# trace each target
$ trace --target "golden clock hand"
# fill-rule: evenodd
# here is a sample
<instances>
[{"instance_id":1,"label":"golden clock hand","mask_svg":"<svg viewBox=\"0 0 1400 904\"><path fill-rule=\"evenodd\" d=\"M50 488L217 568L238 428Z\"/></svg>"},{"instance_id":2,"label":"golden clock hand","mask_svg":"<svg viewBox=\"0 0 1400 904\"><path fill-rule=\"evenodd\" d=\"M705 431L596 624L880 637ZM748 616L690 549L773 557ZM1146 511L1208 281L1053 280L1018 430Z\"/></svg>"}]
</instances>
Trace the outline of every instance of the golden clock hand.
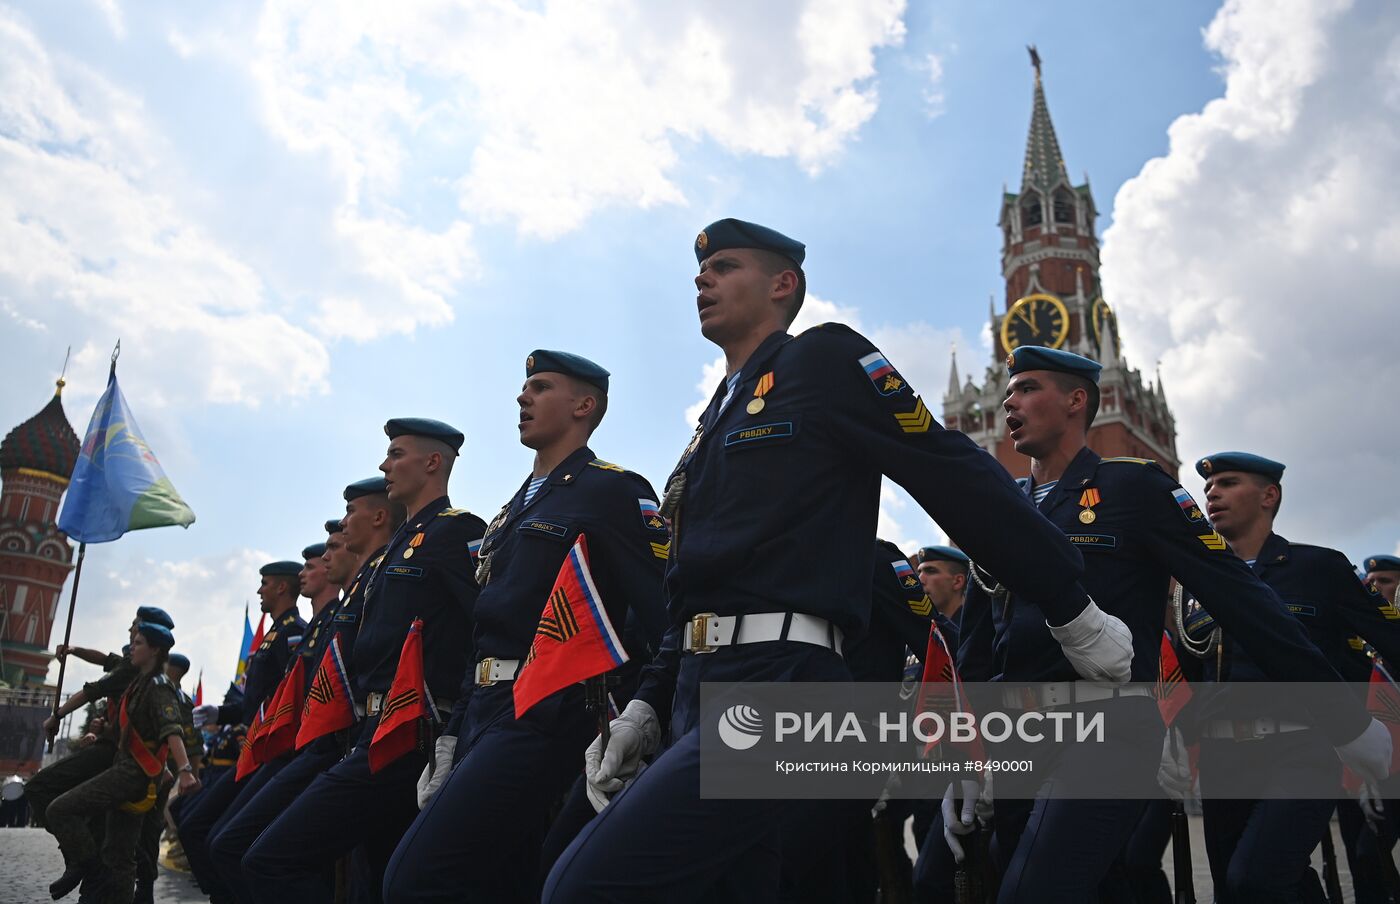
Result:
<instances>
[{"instance_id":1,"label":"golden clock hand","mask_svg":"<svg viewBox=\"0 0 1400 904\"><path fill-rule=\"evenodd\" d=\"M1036 325L1035 314L1035 306L1030 306L1030 317L1028 322L1033 332L1039 333Z\"/></svg>"}]
</instances>

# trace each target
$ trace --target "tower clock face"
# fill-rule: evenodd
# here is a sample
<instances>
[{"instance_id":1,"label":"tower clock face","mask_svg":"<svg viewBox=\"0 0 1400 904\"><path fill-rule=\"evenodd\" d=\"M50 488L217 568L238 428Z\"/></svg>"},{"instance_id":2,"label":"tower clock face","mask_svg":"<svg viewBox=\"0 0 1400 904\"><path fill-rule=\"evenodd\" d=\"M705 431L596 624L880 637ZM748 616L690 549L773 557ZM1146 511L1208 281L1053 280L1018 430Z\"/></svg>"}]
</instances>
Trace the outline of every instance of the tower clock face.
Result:
<instances>
[{"instance_id":1,"label":"tower clock face","mask_svg":"<svg viewBox=\"0 0 1400 904\"><path fill-rule=\"evenodd\" d=\"M1101 345L1107 329L1117 340L1116 316L1104 299L1100 296L1092 303L1091 315L1093 338L1096 345Z\"/></svg>"},{"instance_id":2,"label":"tower clock face","mask_svg":"<svg viewBox=\"0 0 1400 904\"><path fill-rule=\"evenodd\" d=\"M1010 308L1002 321L1000 338L1004 349L1008 352L1022 346L1042 346L1058 349L1063 345L1068 335L1070 319L1065 305L1056 297L1046 294L1032 294L1017 300Z\"/></svg>"}]
</instances>

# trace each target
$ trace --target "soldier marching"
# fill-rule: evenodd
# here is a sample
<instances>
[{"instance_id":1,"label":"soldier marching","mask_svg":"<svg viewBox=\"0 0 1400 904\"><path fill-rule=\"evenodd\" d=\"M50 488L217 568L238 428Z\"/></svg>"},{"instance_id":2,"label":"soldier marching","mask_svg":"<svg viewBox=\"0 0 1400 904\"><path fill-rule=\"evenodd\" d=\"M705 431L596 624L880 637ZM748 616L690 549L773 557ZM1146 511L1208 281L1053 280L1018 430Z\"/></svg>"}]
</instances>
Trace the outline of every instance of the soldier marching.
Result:
<instances>
[{"instance_id":1,"label":"soldier marching","mask_svg":"<svg viewBox=\"0 0 1400 904\"><path fill-rule=\"evenodd\" d=\"M575 352L538 349L526 356L517 430L533 467L491 522L452 505L447 488L465 439L450 423L413 416L388 420L382 475L345 485L344 509L295 560L262 567L258 592L273 625L251 658L241 697L193 709L175 686L189 663L171 655L173 620L154 606L138 609L127 653L64 650L108 669L60 710L113 700L91 742L29 783L35 814L57 838L67 866L50 890L59 899L84 883L94 900L127 902L149 889L147 852L173 787L178 836L197 880L214 902L452 901L553 902L946 900L984 822L1000 884L981 901L1147 901L1121 875L1128 838L1164 819L1163 793L1193 794L1186 746L1198 744L1209 865L1218 902L1308 900L1308 864L1337 800L1224 799L1211 793L1231 758L1267 748L1277 769L1320 762L1358 775L1374 824L1387 826L1391 737L1341 681L1366 682L1374 655L1400 658L1400 558L1369 556L1363 585L1339 552L1287 541L1271 531L1282 497L1282 465L1252 453L1220 453L1200 460L1204 507L1151 460L1100 457L1086 442L1099 404L1099 364L1067 352L1027 345L1009 355L1003 417L1032 475L1019 483L964 434L943 428L894 364L864 336L838 323L789 334L806 294L805 245L764 225L723 218L694 240L699 331L723 352L726 372L660 494L644 477L596 456L588 441L607 410L609 371ZM1110 768L1132 774L1132 794L1085 800L965 776L923 803L751 800L701 795L701 684L896 681L928 651L944 650L963 681L1018 683L1001 701L1010 712L1068 710L1100 714L1114 730L1110 744L1056 747L1040 782L1084 784ZM924 546L912 556L875 536L882 478L898 481L957 544ZM597 638L600 672L548 686L524 705L525 675L544 673L550 650L588 632ZM1169 729L1148 688L1158 678L1164 628L1175 637L1198 693ZM871 807L924 821L917 866L884 867ZM1305 681L1287 711L1259 710L1244 682ZM193 761L195 729L242 734L240 747L210 749L202 792ZM1183 587L1175 626L1165 605L1174 578Z\"/></svg>"}]
</instances>

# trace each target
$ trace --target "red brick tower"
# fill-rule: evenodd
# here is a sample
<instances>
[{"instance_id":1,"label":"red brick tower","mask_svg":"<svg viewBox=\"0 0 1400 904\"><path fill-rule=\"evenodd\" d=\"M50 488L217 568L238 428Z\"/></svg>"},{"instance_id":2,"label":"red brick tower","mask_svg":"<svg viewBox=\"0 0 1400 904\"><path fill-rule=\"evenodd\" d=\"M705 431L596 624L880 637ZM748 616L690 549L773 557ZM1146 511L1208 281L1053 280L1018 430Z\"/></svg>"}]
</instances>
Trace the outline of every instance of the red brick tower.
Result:
<instances>
[{"instance_id":1,"label":"red brick tower","mask_svg":"<svg viewBox=\"0 0 1400 904\"><path fill-rule=\"evenodd\" d=\"M41 411L9 432L0 445L0 552L0 681L14 688L43 686L52 656L48 651L51 631L59 611L63 585L72 567L73 550L66 536L55 526L60 503L79 453L80 443L64 412L60 395L65 382L60 379L53 397Z\"/></svg>"},{"instance_id":2,"label":"red brick tower","mask_svg":"<svg viewBox=\"0 0 1400 904\"><path fill-rule=\"evenodd\" d=\"M1029 458L1015 451L1007 434L1000 406L1006 383L1005 359L1009 350L1025 344L1063 348L1103 363L1100 409L1087 441L1100 455L1152 458L1174 476L1179 466L1174 423L1160 381L1144 383L1140 370L1131 368L1122 354L1114 315L1105 298L1099 275L1099 248L1095 228L1097 212L1088 183L1074 187L1069 179L1045 99L1038 53L1030 48L1035 75L1032 113L1020 193L1003 193L999 223L1003 235L1002 269L1006 287L1003 313L990 312L993 347L992 360L980 389L970 378L961 385L955 359L942 413L945 426L963 431L995 456L1015 476L1029 475Z\"/></svg>"}]
</instances>

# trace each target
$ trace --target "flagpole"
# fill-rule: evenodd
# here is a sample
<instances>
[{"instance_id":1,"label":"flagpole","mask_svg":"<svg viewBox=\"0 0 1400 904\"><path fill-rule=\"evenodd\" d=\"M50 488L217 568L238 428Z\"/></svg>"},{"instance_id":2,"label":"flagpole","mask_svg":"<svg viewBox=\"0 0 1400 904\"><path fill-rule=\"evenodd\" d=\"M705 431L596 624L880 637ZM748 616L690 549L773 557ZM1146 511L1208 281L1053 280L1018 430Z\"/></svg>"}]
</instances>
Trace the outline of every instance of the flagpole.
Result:
<instances>
[{"instance_id":1,"label":"flagpole","mask_svg":"<svg viewBox=\"0 0 1400 904\"><path fill-rule=\"evenodd\" d=\"M86 543L80 541L74 576L74 581L71 593L63 644L65 648L71 643L71 633L80 578L85 555ZM53 716L57 718L61 701L68 654L60 658L60 668L54 700L53 709ZM48 741L48 752L53 752L56 736L51 736Z\"/></svg>"}]
</instances>

